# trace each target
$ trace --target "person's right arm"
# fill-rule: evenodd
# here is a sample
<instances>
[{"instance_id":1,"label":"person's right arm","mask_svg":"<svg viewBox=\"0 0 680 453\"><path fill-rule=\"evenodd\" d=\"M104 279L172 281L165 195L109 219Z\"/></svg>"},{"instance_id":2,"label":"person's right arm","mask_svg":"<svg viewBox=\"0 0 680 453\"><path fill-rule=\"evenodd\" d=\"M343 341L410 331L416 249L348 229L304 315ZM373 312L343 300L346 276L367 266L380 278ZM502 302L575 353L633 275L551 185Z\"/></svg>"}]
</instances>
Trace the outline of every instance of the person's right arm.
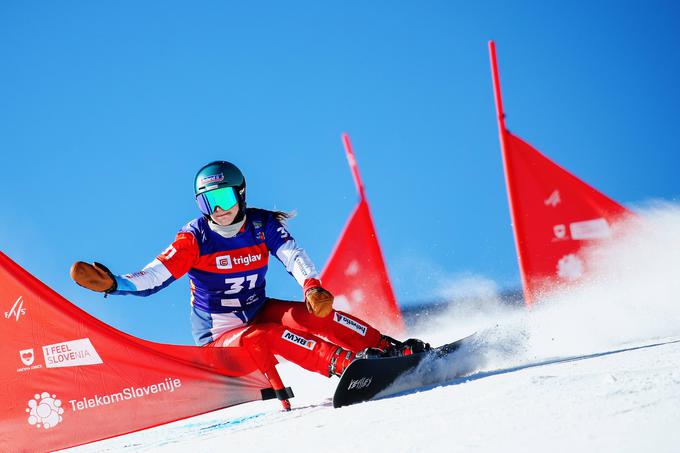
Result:
<instances>
[{"instance_id":1,"label":"person's right arm","mask_svg":"<svg viewBox=\"0 0 680 453\"><path fill-rule=\"evenodd\" d=\"M173 243L162 253L140 271L131 274L115 275L105 266L96 262L91 264L80 261L73 264L70 271L71 278L79 285L97 292L102 292L106 294L148 296L164 288L187 272L193 265L199 257L199 249L193 234L185 232L180 232Z\"/></svg>"}]
</instances>

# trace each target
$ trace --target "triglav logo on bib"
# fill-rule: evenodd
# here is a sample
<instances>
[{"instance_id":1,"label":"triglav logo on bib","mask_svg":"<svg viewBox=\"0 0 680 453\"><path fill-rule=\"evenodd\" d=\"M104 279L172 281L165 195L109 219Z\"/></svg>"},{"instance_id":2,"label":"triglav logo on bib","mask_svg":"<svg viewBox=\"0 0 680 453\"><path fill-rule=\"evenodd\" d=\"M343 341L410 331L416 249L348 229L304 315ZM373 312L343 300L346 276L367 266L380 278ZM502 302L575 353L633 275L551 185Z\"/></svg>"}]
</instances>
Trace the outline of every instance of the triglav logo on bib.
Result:
<instances>
[{"instance_id":1,"label":"triglav logo on bib","mask_svg":"<svg viewBox=\"0 0 680 453\"><path fill-rule=\"evenodd\" d=\"M262 258L262 254L244 254L246 255L237 256L232 258L230 255L222 255L216 257L216 265L218 269L232 269L234 265L248 266L253 263L260 261Z\"/></svg>"},{"instance_id":2,"label":"triglav logo on bib","mask_svg":"<svg viewBox=\"0 0 680 453\"><path fill-rule=\"evenodd\" d=\"M218 269L231 269L232 267L231 257L228 255L224 255L222 256L217 256L216 259L216 265Z\"/></svg>"}]
</instances>

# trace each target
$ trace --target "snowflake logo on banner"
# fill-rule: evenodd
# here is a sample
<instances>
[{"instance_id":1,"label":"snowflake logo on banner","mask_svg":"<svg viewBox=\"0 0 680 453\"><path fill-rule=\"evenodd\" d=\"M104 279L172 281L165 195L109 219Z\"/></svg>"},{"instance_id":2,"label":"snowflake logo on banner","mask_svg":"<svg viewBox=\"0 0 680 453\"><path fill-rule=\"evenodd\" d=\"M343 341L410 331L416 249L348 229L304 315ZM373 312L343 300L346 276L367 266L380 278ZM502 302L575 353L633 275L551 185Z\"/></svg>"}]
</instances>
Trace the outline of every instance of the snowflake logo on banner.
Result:
<instances>
[{"instance_id":1,"label":"snowflake logo on banner","mask_svg":"<svg viewBox=\"0 0 680 453\"><path fill-rule=\"evenodd\" d=\"M557 272L559 277L572 282L577 280L584 274L584 263L579 257L574 254L569 254L560 259L557 265Z\"/></svg>"},{"instance_id":2,"label":"snowflake logo on banner","mask_svg":"<svg viewBox=\"0 0 680 453\"><path fill-rule=\"evenodd\" d=\"M360 269L359 264L356 260L352 260L349 264L347 268L345 270L345 275L348 276L358 275Z\"/></svg>"},{"instance_id":3,"label":"snowflake logo on banner","mask_svg":"<svg viewBox=\"0 0 680 453\"><path fill-rule=\"evenodd\" d=\"M362 304L364 301L365 297L364 292L360 289L356 289L351 292L351 293L350 297L352 302L354 302L358 304Z\"/></svg>"},{"instance_id":4,"label":"snowflake logo on banner","mask_svg":"<svg viewBox=\"0 0 680 453\"><path fill-rule=\"evenodd\" d=\"M333 303L333 307L335 310L344 311L349 311L351 307L348 299L345 295L339 294L340 295L335 295L335 297Z\"/></svg>"},{"instance_id":5,"label":"snowflake logo on banner","mask_svg":"<svg viewBox=\"0 0 680 453\"><path fill-rule=\"evenodd\" d=\"M44 427L46 430L52 428L61 422L63 419L61 415L65 410L61 407L62 403L59 399L56 399L56 395L45 392L39 394L35 394L33 399L28 401L28 407L25 411L29 414L28 423L39 428Z\"/></svg>"}]
</instances>

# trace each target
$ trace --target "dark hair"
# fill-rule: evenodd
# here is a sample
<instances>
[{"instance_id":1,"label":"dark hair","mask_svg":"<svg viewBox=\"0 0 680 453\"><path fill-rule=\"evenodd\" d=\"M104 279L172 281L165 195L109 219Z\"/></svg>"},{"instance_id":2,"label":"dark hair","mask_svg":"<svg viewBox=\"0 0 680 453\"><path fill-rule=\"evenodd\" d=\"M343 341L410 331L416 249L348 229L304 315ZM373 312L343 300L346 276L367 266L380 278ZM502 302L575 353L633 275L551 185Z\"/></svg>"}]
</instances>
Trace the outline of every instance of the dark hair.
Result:
<instances>
[{"instance_id":1,"label":"dark hair","mask_svg":"<svg viewBox=\"0 0 680 453\"><path fill-rule=\"evenodd\" d=\"M294 217L295 217L296 213L295 211L291 211L287 212L283 211L277 211L270 211L276 220L280 222L281 224L285 225L287 221L288 220Z\"/></svg>"},{"instance_id":2,"label":"dark hair","mask_svg":"<svg viewBox=\"0 0 680 453\"><path fill-rule=\"evenodd\" d=\"M274 218L283 225L286 225L287 220L291 219L297 215L297 211L283 211L275 210L277 211L270 210L262 210L271 213ZM209 221L212 221L211 216L204 214L203 215L204 218ZM237 223L236 218L233 223Z\"/></svg>"}]
</instances>

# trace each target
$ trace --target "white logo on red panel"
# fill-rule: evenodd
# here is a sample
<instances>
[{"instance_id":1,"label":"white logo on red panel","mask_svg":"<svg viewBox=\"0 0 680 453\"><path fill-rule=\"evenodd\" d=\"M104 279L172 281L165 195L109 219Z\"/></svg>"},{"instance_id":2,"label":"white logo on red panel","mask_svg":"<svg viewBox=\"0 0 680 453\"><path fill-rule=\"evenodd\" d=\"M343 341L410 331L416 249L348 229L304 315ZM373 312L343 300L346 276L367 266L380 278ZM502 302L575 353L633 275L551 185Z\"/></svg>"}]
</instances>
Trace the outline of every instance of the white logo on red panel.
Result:
<instances>
[{"instance_id":1,"label":"white logo on red panel","mask_svg":"<svg viewBox=\"0 0 680 453\"><path fill-rule=\"evenodd\" d=\"M171 393L183 386L181 380L177 378L167 377L161 382L139 387L131 386L112 393L100 395L96 394L82 397L78 399L69 400L68 402L74 412L98 408L138 398L143 398L162 393Z\"/></svg>"},{"instance_id":2,"label":"white logo on red panel","mask_svg":"<svg viewBox=\"0 0 680 453\"><path fill-rule=\"evenodd\" d=\"M553 226L553 228L554 238L558 240L562 240L566 238L566 226L563 224L559 224L561 225L557 225Z\"/></svg>"},{"instance_id":3,"label":"white logo on red panel","mask_svg":"<svg viewBox=\"0 0 680 453\"><path fill-rule=\"evenodd\" d=\"M61 407L62 403L55 395L48 392L43 392L40 394L35 394L33 399L29 400L27 406L26 411L29 415L27 420L30 425L40 428L50 429L56 426L63 420L62 415L65 410Z\"/></svg>"},{"instance_id":4,"label":"white logo on red panel","mask_svg":"<svg viewBox=\"0 0 680 453\"><path fill-rule=\"evenodd\" d=\"M356 260L352 260L347 267L344 272L346 276L352 276L358 274L360 269L359 264Z\"/></svg>"},{"instance_id":5,"label":"white logo on red panel","mask_svg":"<svg viewBox=\"0 0 680 453\"><path fill-rule=\"evenodd\" d=\"M23 308L23 299L20 295L9 311L5 312L4 315L6 319L14 318L18 322L20 317L26 314L26 309Z\"/></svg>"},{"instance_id":6,"label":"white logo on red panel","mask_svg":"<svg viewBox=\"0 0 680 453\"><path fill-rule=\"evenodd\" d=\"M334 309L342 311L349 311L351 307L348 300L346 296L341 294L336 294L334 298L333 305Z\"/></svg>"},{"instance_id":7,"label":"white logo on red panel","mask_svg":"<svg viewBox=\"0 0 680 453\"><path fill-rule=\"evenodd\" d=\"M88 337L87 338L42 346L46 367L48 368L71 367L76 366L93 365L103 363Z\"/></svg>"},{"instance_id":8,"label":"white logo on red panel","mask_svg":"<svg viewBox=\"0 0 680 453\"><path fill-rule=\"evenodd\" d=\"M360 304L364 301L365 297L363 290L360 289L356 289L351 292L350 297L352 302Z\"/></svg>"},{"instance_id":9,"label":"white logo on red panel","mask_svg":"<svg viewBox=\"0 0 680 453\"><path fill-rule=\"evenodd\" d=\"M584 263L579 257L574 254L568 254L560 259L557 265L557 272L559 277L568 281L576 281L584 274Z\"/></svg>"},{"instance_id":10,"label":"white logo on red panel","mask_svg":"<svg viewBox=\"0 0 680 453\"><path fill-rule=\"evenodd\" d=\"M574 240L586 240L605 239L611 235L610 228L608 222L603 218L589 220L570 223L570 229L571 235Z\"/></svg>"},{"instance_id":11,"label":"white logo on red panel","mask_svg":"<svg viewBox=\"0 0 680 453\"><path fill-rule=\"evenodd\" d=\"M551 193L549 197L544 200L544 204L547 206L555 207L559 204L561 203L561 199L559 190L556 189Z\"/></svg>"},{"instance_id":12,"label":"white logo on red panel","mask_svg":"<svg viewBox=\"0 0 680 453\"><path fill-rule=\"evenodd\" d=\"M20 358L22 362L25 366L29 366L33 364L35 357L33 348L19 351Z\"/></svg>"},{"instance_id":13,"label":"white logo on red panel","mask_svg":"<svg viewBox=\"0 0 680 453\"><path fill-rule=\"evenodd\" d=\"M35 363L36 356L33 347L28 349L18 351L19 358L23 366L19 368L17 368L16 372L24 372L43 368L43 365L39 363Z\"/></svg>"}]
</instances>

